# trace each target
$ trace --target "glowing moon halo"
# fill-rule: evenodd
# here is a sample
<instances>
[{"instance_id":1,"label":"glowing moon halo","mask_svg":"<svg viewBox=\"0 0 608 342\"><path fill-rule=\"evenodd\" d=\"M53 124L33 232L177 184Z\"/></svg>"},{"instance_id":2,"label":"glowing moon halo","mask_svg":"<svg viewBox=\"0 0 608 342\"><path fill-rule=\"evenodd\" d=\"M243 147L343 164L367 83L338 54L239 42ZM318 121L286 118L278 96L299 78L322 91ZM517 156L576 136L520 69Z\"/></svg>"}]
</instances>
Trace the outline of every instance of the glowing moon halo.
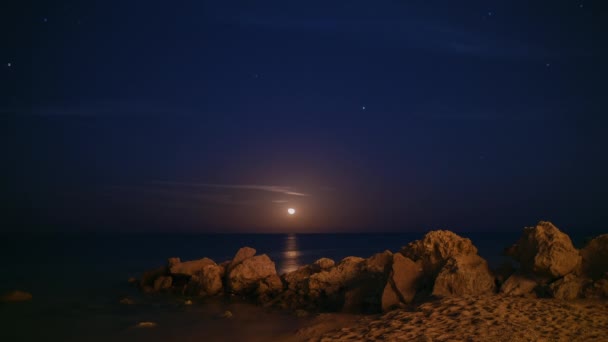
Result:
<instances>
[{"instance_id":1,"label":"glowing moon halo","mask_svg":"<svg viewBox=\"0 0 608 342\"><path fill-rule=\"evenodd\" d=\"M295 209L293 208L289 208L287 211L289 215L294 215L295 213Z\"/></svg>"}]
</instances>

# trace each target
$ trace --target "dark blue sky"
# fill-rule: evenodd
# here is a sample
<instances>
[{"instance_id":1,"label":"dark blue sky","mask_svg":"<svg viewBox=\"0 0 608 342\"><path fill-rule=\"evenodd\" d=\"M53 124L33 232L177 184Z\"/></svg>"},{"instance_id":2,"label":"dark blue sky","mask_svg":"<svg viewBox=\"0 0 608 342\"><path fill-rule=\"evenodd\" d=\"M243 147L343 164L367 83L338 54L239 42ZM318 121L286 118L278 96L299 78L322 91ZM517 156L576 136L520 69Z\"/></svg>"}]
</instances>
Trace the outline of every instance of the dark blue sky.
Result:
<instances>
[{"instance_id":1,"label":"dark blue sky","mask_svg":"<svg viewBox=\"0 0 608 342\"><path fill-rule=\"evenodd\" d=\"M175 3L163 1L54 1L1 6L3 47L0 52L0 113L2 153L1 231L55 231L59 230L245 232L403 231L436 228L459 230L515 230L544 218L569 229L599 229L608 217L608 162L606 128L606 52L603 8L598 1L502 1L191 1ZM287 207L297 208L297 217L286 217Z\"/></svg>"}]
</instances>

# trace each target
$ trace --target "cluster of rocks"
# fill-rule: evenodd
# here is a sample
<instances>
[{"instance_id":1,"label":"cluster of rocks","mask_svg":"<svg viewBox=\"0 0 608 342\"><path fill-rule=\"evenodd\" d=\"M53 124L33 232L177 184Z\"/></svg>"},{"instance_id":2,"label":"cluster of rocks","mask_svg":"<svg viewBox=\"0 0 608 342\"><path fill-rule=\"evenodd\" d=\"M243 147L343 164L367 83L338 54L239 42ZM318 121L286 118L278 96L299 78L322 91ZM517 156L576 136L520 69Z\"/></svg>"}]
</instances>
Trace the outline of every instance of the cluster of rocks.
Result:
<instances>
[{"instance_id":1,"label":"cluster of rocks","mask_svg":"<svg viewBox=\"0 0 608 342\"><path fill-rule=\"evenodd\" d=\"M302 310L361 312L374 312L385 311L431 297L504 294L520 296L544 295L562 299L572 299L582 297L608 297L608 234L597 237L579 252L572 244L570 238L548 222L540 222L536 227L526 228L520 240L505 252L519 263L518 268L508 265L492 271L470 240L449 231L440 230L427 233L422 239L410 243L398 252L383 251L368 258L348 257L337 263L330 259L323 258L281 276L277 274L274 262L265 254L256 256L256 250L248 247L241 248L231 260L218 264L207 258L183 262L178 258L170 258L166 266L145 273L137 283L141 290L147 293L168 292L190 296L236 295L255 300L266 305Z\"/></svg>"},{"instance_id":2,"label":"cluster of rocks","mask_svg":"<svg viewBox=\"0 0 608 342\"><path fill-rule=\"evenodd\" d=\"M522 236L517 243L506 249L505 254L512 257L519 265L518 269L511 267L503 267L498 273L502 273L496 278L500 281L504 279L500 287L500 292L507 295L553 297L559 299L571 300L578 298L591 298L608 297L608 234L601 235L593 239L580 251L574 247L570 238L549 222L540 221L535 227L525 228Z\"/></svg>"},{"instance_id":3,"label":"cluster of rocks","mask_svg":"<svg viewBox=\"0 0 608 342\"><path fill-rule=\"evenodd\" d=\"M169 258L167 265L151 271L145 272L137 284L144 293L167 292L196 297L214 296L222 294L233 294L247 296L255 295L265 302L283 290L283 284L276 271L275 265L268 256L264 254L256 256L256 249L245 247L240 249L232 260L219 264L208 258L183 262L178 258Z\"/></svg>"}]
</instances>

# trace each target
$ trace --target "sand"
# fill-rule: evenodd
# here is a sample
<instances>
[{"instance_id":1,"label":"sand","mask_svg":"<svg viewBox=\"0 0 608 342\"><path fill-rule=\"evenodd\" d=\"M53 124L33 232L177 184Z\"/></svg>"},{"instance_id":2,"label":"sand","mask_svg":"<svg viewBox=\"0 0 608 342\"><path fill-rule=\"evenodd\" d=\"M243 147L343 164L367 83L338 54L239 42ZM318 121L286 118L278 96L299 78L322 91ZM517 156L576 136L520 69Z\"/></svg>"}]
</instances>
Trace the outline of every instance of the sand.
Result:
<instances>
[{"instance_id":1,"label":"sand","mask_svg":"<svg viewBox=\"0 0 608 342\"><path fill-rule=\"evenodd\" d=\"M240 341L264 342L337 341L608 341L608 300L589 300L563 301L552 299L519 298L496 295L484 297L454 297L428 302L413 307L375 315L355 315L339 313L321 313L300 317L293 312L267 308L251 304L216 300L193 300L191 305L185 305L183 300L161 297L135 299L135 304L110 303L106 306L74 305L67 311L44 306L36 309L36 301L0 305L0 321L5 323L0 332L0 341L35 341L39 340L116 342L123 341ZM224 315L228 309L231 313L230 318Z\"/></svg>"},{"instance_id":2,"label":"sand","mask_svg":"<svg viewBox=\"0 0 608 342\"><path fill-rule=\"evenodd\" d=\"M553 299L540 299L499 296L447 298L422 304L410 310L401 309L389 312L383 315L363 316L354 321L346 322L342 328L328 329L328 322L332 321L331 317L321 315L307 327L299 330L296 335L302 340L315 341L506 341L608 341L608 301L584 300L566 302Z\"/></svg>"}]
</instances>

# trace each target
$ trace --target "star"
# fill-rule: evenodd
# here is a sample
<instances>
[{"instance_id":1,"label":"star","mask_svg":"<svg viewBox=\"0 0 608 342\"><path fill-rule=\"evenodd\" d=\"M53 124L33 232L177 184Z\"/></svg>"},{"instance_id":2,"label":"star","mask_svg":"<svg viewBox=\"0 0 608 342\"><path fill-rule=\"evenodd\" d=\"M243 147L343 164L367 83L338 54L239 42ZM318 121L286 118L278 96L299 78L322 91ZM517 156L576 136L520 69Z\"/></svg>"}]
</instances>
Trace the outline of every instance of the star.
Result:
<instances>
[{"instance_id":1,"label":"star","mask_svg":"<svg viewBox=\"0 0 608 342\"><path fill-rule=\"evenodd\" d=\"M43 18L43 22L46 23L48 22L48 18L44 17L46 18Z\"/></svg>"},{"instance_id":2,"label":"star","mask_svg":"<svg viewBox=\"0 0 608 342\"><path fill-rule=\"evenodd\" d=\"M361 110L365 111L366 110L366 106L362 106L361 109Z\"/></svg>"},{"instance_id":3,"label":"star","mask_svg":"<svg viewBox=\"0 0 608 342\"><path fill-rule=\"evenodd\" d=\"M488 11L488 16L492 16L493 14L494 13L490 11L489 13Z\"/></svg>"},{"instance_id":4,"label":"star","mask_svg":"<svg viewBox=\"0 0 608 342\"><path fill-rule=\"evenodd\" d=\"M552 65L550 63L546 63L546 67L550 67Z\"/></svg>"},{"instance_id":5,"label":"star","mask_svg":"<svg viewBox=\"0 0 608 342\"><path fill-rule=\"evenodd\" d=\"M11 61L10 63L9 61L7 64L7 68L8 66L10 68L12 65Z\"/></svg>"}]
</instances>

